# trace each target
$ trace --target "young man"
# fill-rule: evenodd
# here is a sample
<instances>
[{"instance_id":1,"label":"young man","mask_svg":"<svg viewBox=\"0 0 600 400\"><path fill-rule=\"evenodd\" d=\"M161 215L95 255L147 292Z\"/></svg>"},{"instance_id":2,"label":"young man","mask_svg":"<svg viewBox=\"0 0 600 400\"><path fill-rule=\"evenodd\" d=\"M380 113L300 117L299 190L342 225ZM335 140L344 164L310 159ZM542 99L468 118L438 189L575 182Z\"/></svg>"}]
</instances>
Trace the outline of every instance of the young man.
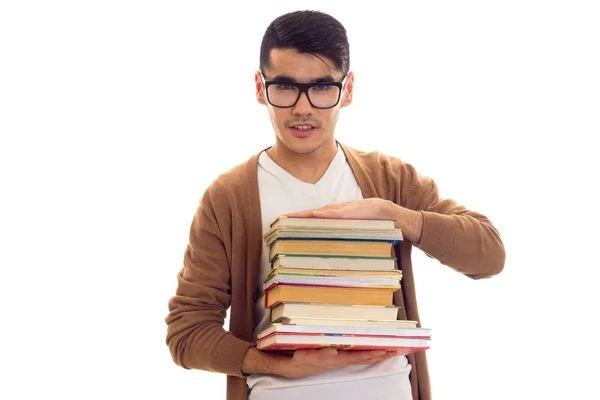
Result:
<instances>
[{"instance_id":1,"label":"young man","mask_svg":"<svg viewBox=\"0 0 600 400\"><path fill-rule=\"evenodd\" d=\"M258 351L255 347L256 333L268 324L268 313L264 310L261 284L270 269L262 236L276 217L283 214L347 218L391 218L406 239L394 249L403 278L394 298L395 304L401 306L398 318L419 321L410 254L413 245L442 263L474 279L484 278L497 274L504 268L505 252L499 234L486 217L440 197L434 181L419 175L411 165L379 153L363 153L335 141L334 132L340 109L352 103L354 76L349 70L349 47L344 27L331 16L319 12L303 11L283 15L272 22L265 32L261 48L260 69L255 76L257 101L267 108L276 136L274 145L220 176L207 189L191 224L190 239L184 258L184 266L178 275L178 290L169 303L167 342L174 360L179 366L228 374L227 398L231 400L253 400L322 398L334 399L431 399L425 351L407 356L375 351L347 352L328 349L295 351L292 355ZM231 306L229 332L223 328L226 311Z\"/></svg>"}]
</instances>

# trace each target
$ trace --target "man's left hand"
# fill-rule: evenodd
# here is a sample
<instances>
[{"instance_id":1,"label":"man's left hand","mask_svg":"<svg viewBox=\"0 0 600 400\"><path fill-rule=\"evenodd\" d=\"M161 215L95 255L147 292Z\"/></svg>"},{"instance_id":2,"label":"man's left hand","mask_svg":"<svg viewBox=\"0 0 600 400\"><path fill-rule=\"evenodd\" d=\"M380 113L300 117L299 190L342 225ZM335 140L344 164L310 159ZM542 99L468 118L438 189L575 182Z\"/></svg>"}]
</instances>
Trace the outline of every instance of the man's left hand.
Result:
<instances>
[{"instance_id":1,"label":"man's left hand","mask_svg":"<svg viewBox=\"0 0 600 400\"><path fill-rule=\"evenodd\" d=\"M323 207L289 214L286 216L293 217L316 218L351 219L393 219L389 214L389 202L379 198L368 198L370 199L357 200L335 204L330 204Z\"/></svg>"},{"instance_id":2,"label":"man's left hand","mask_svg":"<svg viewBox=\"0 0 600 400\"><path fill-rule=\"evenodd\" d=\"M403 236L411 242L416 243L420 241L422 230L422 216L420 212L408 209L400 206L390 201L378 198L367 198L369 199L356 200L342 203L330 204L320 208L287 214L290 217L319 218L352 219L389 219L395 221L395 227L402 230Z\"/></svg>"}]
</instances>

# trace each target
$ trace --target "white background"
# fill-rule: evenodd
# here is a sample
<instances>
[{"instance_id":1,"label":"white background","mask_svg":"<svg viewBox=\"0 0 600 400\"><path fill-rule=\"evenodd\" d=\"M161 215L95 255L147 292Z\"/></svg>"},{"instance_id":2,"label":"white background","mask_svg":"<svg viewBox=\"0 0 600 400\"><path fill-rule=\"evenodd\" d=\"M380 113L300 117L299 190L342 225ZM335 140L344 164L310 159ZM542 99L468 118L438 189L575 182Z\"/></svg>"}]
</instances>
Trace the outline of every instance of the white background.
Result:
<instances>
[{"instance_id":1,"label":"white background","mask_svg":"<svg viewBox=\"0 0 600 400\"><path fill-rule=\"evenodd\" d=\"M592 1L456 1L402 2L392 7L385 2L320 1L296 2L268 1L229 3L134 1L5 1L0 4L0 217L1 397L7 399L61 398L66 399L224 399L225 376L181 369L173 363L165 343L167 302L174 292L193 213L205 188L221 173L273 143L273 136L266 109L255 102L253 75L258 66L260 40L269 22L283 12L309 8L331 13L346 26L351 45L351 69L356 73L355 102L341 113L336 139L361 150L378 150L403 159L437 181L442 194L488 216L501 233L508 253L504 273L489 280L473 281L415 252L416 285L423 326L434 329L433 346L428 352L433 391L437 399L564 399L597 398L597 322L598 218L597 181L600 96L599 13Z\"/></svg>"}]
</instances>

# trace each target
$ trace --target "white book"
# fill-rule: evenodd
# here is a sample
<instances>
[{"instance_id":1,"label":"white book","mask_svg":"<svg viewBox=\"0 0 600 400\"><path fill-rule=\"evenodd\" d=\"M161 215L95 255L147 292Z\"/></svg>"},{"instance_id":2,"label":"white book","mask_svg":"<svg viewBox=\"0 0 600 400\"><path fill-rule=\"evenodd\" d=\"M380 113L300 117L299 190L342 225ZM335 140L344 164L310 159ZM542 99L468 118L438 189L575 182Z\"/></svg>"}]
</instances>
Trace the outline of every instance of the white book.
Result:
<instances>
[{"instance_id":1,"label":"white book","mask_svg":"<svg viewBox=\"0 0 600 400\"><path fill-rule=\"evenodd\" d=\"M293 268L320 269L364 270L376 270L383 271L396 269L396 258L392 257L373 257L351 256L306 255L300 254L287 254L276 256L272 263L272 268L282 267Z\"/></svg>"},{"instance_id":2,"label":"white book","mask_svg":"<svg viewBox=\"0 0 600 400\"><path fill-rule=\"evenodd\" d=\"M272 276L265 281L262 288L265 290L276 284L302 285L317 286L342 287L349 287L362 288L366 287L395 288L400 288L400 279L392 277L371 277L349 276L327 276L311 275L283 274L279 273Z\"/></svg>"},{"instance_id":3,"label":"white book","mask_svg":"<svg viewBox=\"0 0 600 400\"><path fill-rule=\"evenodd\" d=\"M417 321L407 320L376 320L354 319L324 318L296 317L280 317L272 323L279 323L289 325L302 325L331 326L343 326L366 327L402 328L417 328Z\"/></svg>"},{"instance_id":4,"label":"white book","mask_svg":"<svg viewBox=\"0 0 600 400\"><path fill-rule=\"evenodd\" d=\"M395 220L371 219L367 220L355 219L343 219L321 218L301 218L282 216L280 216L269 226L273 229L280 227L290 227L313 228L347 229L374 230L395 229Z\"/></svg>"},{"instance_id":5,"label":"white book","mask_svg":"<svg viewBox=\"0 0 600 400\"><path fill-rule=\"evenodd\" d=\"M408 354L429 349L431 341L430 339L386 337L352 336L296 334L275 333L257 340L257 350L293 350L303 348L311 348L334 347L346 350L381 349L402 351L404 352L399 354Z\"/></svg>"},{"instance_id":6,"label":"white book","mask_svg":"<svg viewBox=\"0 0 600 400\"><path fill-rule=\"evenodd\" d=\"M349 326L327 326L305 325L272 324L257 334L257 339L264 337L276 332L281 333L308 333L313 334L346 335L365 335L384 336L407 337L431 338L431 329L425 328L393 328L371 327Z\"/></svg>"},{"instance_id":7,"label":"white book","mask_svg":"<svg viewBox=\"0 0 600 400\"><path fill-rule=\"evenodd\" d=\"M399 306L381 306L359 305L331 304L299 302L283 302L270 309L271 317L271 322L283 317L329 318L333 317L343 319L382 320L396 320Z\"/></svg>"}]
</instances>

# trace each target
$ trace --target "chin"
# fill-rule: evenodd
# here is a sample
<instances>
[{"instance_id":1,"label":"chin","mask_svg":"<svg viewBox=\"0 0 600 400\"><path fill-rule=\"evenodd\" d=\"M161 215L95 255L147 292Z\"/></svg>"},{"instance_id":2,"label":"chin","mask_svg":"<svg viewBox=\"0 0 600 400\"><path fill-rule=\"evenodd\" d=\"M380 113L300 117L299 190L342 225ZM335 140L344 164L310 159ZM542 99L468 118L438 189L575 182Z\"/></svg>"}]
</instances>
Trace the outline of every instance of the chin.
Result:
<instances>
[{"instance_id":1,"label":"chin","mask_svg":"<svg viewBox=\"0 0 600 400\"><path fill-rule=\"evenodd\" d=\"M284 141L282 141L284 146L291 152L298 154L309 154L314 152L323 146L326 142L326 140L311 137L303 138L291 137Z\"/></svg>"}]
</instances>

